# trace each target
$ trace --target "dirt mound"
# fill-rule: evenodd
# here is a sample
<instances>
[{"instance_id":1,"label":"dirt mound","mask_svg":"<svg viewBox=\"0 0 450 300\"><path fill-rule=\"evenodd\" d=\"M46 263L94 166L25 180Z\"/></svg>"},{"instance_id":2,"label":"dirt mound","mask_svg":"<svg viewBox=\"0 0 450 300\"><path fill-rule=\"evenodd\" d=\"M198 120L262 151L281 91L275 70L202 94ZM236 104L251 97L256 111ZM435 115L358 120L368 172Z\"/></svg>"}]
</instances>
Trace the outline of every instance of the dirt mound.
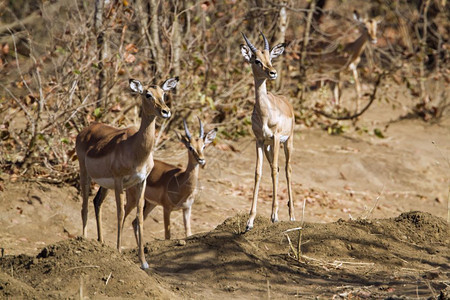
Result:
<instances>
[{"instance_id":1,"label":"dirt mound","mask_svg":"<svg viewBox=\"0 0 450 300\"><path fill-rule=\"evenodd\" d=\"M0 276L0 296L5 297L23 296L25 298L73 298L81 295L91 297L135 297L170 298L170 293L162 288L160 283L154 278L149 276L134 263L126 257L120 254L116 250L94 241L77 238L60 242L46 247L35 257L23 255L5 257L0 260L3 273Z\"/></svg>"},{"instance_id":2,"label":"dirt mound","mask_svg":"<svg viewBox=\"0 0 450 300\"><path fill-rule=\"evenodd\" d=\"M411 297L427 297L445 295L445 285L449 280L449 228L445 221L428 213L410 211L395 218L385 219L339 221L325 224L305 223L301 232L301 259L297 260L300 222L280 222L273 225L268 218L256 217L254 230L242 234L248 215L239 214L226 220L211 232L195 235L185 240L156 240L146 244L145 248L150 270L146 272L139 269L136 250L125 251L125 255L120 254L114 249L94 241L79 238L68 240L44 247L36 257L24 255L7 256L0 259L0 297L47 298L73 298L77 296L135 298L144 297L159 298L255 298L272 297L279 298L325 296L386 298L400 296Z\"/></svg>"},{"instance_id":3,"label":"dirt mound","mask_svg":"<svg viewBox=\"0 0 450 300\"><path fill-rule=\"evenodd\" d=\"M180 241L155 241L147 244L146 248L149 252L151 267L155 272L173 284L183 281L183 286L177 286L183 290L183 295L205 294L210 289L213 296L255 298L266 297L267 293L280 297L324 295L351 295L361 297L391 297L396 295L413 296L420 295L429 297L444 289L449 277L449 229L445 221L427 213L417 212L408 212L394 218L387 219L338 221L326 224L305 224L302 234L300 262L295 258L299 236L298 231L288 231L301 226L301 222L280 222L272 225L267 218L257 217L254 229L247 233L240 234L245 227L246 215L237 215L228 219L211 232ZM131 250L130 257L137 263L136 252Z\"/></svg>"}]
</instances>

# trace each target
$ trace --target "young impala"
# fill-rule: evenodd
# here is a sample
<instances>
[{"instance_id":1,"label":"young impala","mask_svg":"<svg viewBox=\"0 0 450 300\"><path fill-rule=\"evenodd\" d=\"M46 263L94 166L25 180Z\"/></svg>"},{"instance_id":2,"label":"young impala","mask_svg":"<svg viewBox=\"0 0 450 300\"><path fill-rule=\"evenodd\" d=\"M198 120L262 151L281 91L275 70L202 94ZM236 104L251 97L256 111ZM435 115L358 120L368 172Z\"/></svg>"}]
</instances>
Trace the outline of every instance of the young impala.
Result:
<instances>
[{"instance_id":1,"label":"young impala","mask_svg":"<svg viewBox=\"0 0 450 300\"><path fill-rule=\"evenodd\" d=\"M336 102L339 106L341 94L341 80L340 82L341 73L347 70L351 70L355 81L355 86L357 94L356 111L359 111L359 102L362 96L361 90L361 86L357 69L357 67L361 59L361 56L366 46L368 41L374 44L377 42L377 26L382 20L378 17L370 19L366 18L361 18L355 10L352 17L358 22L360 35L356 40L332 52L321 55L319 65L320 70L327 70L334 73L336 83L334 85L334 96Z\"/></svg>"},{"instance_id":2,"label":"young impala","mask_svg":"<svg viewBox=\"0 0 450 300\"><path fill-rule=\"evenodd\" d=\"M204 150L214 139L216 135L216 129L209 131L205 136L203 126L199 118L199 124L200 132L198 137L191 136L185 120L184 121L185 137L176 131L178 138L188 150L188 163L185 169L183 170L173 165L157 160L150 174L147 178L145 192L145 203L143 215L144 221L150 212L158 205L163 206L164 218L165 238L170 240L170 215L172 211L182 209L186 237L191 236L190 216L196 190L199 170L199 166L204 167L206 163L204 155ZM127 201L125 209L125 218L137 204L135 194L138 190L134 187L127 190ZM133 227L138 245L140 238L138 235L138 219L133 220Z\"/></svg>"},{"instance_id":3,"label":"young impala","mask_svg":"<svg viewBox=\"0 0 450 300\"><path fill-rule=\"evenodd\" d=\"M286 160L286 165L285 169L287 182L289 201L289 211L290 221L295 220L291 184L291 172L290 160L293 147L294 117L293 107L285 97L281 96L276 96L266 91L266 79L273 80L277 78L277 73L275 69L272 65L272 59L277 57L282 54L285 48L285 44L279 44L270 49L268 41L262 32L261 33L264 43L263 51L258 50L248 39L243 33L243 37L247 45L241 45L241 51L245 60L251 64L255 85L255 96L256 100L252 116L252 128L256 138L256 147L257 155L255 175L255 180L252 204L249 219L247 223L246 232L252 228L256 214L256 210L259 186L262 172L263 156L263 150L271 168L272 182L273 186L272 205L272 211L271 218L272 222L278 222L278 202L277 198L278 178L278 156L280 147L280 143L284 143L284 149Z\"/></svg>"},{"instance_id":4,"label":"young impala","mask_svg":"<svg viewBox=\"0 0 450 300\"><path fill-rule=\"evenodd\" d=\"M101 206L109 189L114 189L117 208L117 225L118 229L117 242L117 250L121 252L121 242L124 214L123 190L133 187L134 191L132 201L137 203L138 232L142 242L143 230L143 214L144 200L143 196L145 180L152 169L154 164L152 154L154 143L156 117L168 118L172 115L164 100L164 93L175 88L178 82L178 78L172 78L165 81L162 86L150 86L146 91L139 81L130 79L129 85L133 93L141 95L142 101L142 117L139 130L133 127L121 129L99 123L93 123L78 135L76 141L76 150L80 167L80 183L83 202L82 208L83 236L87 237L87 228L88 202L91 180L93 180L101 186L101 192L96 195L94 202L97 223L98 241L103 242L101 218ZM139 243L139 257L142 269L147 269L148 265L144 255L143 243Z\"/></svg>"}]
</instances>

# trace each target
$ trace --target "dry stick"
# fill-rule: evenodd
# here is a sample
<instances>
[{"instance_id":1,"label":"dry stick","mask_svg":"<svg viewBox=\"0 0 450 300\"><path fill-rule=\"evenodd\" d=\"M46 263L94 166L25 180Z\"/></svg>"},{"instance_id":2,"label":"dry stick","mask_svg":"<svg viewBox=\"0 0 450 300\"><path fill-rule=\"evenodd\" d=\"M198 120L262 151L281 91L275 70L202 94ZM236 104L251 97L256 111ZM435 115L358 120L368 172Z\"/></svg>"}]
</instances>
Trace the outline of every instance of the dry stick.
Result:
<instances>
[{"instance_id":1,"label":"dry stick","mask_svg":"<svg viewBox=\"0 0 450 300\"><path fill-rule=\"evenodd\" d=\"M37 115L35 119L33 119L30 113L25 110L24 111L28 117L27 118L30 123L31 127L31 136L24 158L22 159L22 163L26 163L30 156L32 152L34 147L38 129L38 123L43 104L43 95L40 75L37 65L36 67L36 72L38 79L38 83L40 95L38 108ZM22 80L22 81L28 90L31 95L33 92L26 82L23 76L22 69L21 71L18 56L17 47L14 34L11 30L9 30L12 37L15 51L15 55L17 67ZM33 60L36 66L37 62L32 54L32 44L30 38L30 56ZM26 106L20 105L23 110ZM26 166L24 169L27 170ZM14 100L16 98L13 96Z\"/></svg>"},{"instance_id":2,"label":"dry stick","mask_svg":"<svg viewBox=\"0 0 450 300\"><path fill-rule=\"evenodd\" d=\"M361 111L356 113L352 115L338 116L334 116L323 111L319 110L313 109L314 112L333 120L352 120L357 118L363 114L372 104L376 98L376 93L378 89L379 84L381 83L381 79L386 75L387 75L387 72L382 72L384 73L379 74L374 86L374 89L371 95L370 94L370 99L368 103Z\"/></svg>"},{"instance_id":3,"label":"dry stick","mask_svg":"<svg viewBox=\"0 0 450 300\"><path fill-rule=\"evenodd\" d=\"M423 16L423 33L421 38L420 39L420 56L419 63L420 61L419 68L420 76L419 80L420 86L420 99L423 103L424 105L426 104L425 77L425 60L427 44L426 45L427 35L427 30L428 24L427 15L430 2L430 0L426 0L425 4L424 5L422 16Z\"/></svg>"},{"instance_id":4,"label":"dry stick","mask_svg":"<svg viewBox=\"0 0 450 300\"><path fill-rule=\"evenodd\" d=\"M303 204L302 210L302 214L301 227L302 229L299 230L298 245L297 251L297 257L300 262L301 254L301 247L302 235L304 222L305 208L306 203L306 199L304 199Z\"/></svg>"},{"instance_id":5,"label":"dry stick","mask_svg":"<svg viewBox=\"0 0 450 300\"><path fill-rule=\"evenodd\" d=\"M106 281L105 286L107 285L112 275L112 273L111 271Z\"/></svg>"},{"instance_id":6,"label":"dry stick","mask_svg":"<svg viewBox=\"0 0 450 300\"><path fill-rule=\"evenodd\" d=\"M383 194L385 187L385 186L384 184L380 193L379 193L374 204L370 210L368 212L364 218L365 219L367 219L371 214L374 209L377 205L382 194Z\"/></svg>"}]
</instances>

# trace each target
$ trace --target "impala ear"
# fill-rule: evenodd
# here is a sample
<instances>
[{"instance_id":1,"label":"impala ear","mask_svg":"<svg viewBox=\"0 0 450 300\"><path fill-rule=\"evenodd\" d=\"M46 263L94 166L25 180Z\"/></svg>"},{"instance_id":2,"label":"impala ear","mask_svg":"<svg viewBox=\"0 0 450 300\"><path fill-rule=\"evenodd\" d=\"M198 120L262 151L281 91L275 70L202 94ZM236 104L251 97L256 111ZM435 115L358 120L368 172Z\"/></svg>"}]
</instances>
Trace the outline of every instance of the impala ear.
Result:
<instances>
[{"instance_id":1,"label":"impala ear","mask_svg":"<svg viewBox=\"0 0 450 300\"><path fill-rule=\"evenodd\" d=\"M275 58L279 56L284 52L285 48L285 43L280 43L273 47L270 51L270 59L271 59Z\"/></svg>"},{"instance_id":2,"label":"impala ear","mask_svg":"<svg viewBox=\"0 0 450 300\"><path fill-rule=\"evenodd\" d=\"M204 142L205 146L206 146L211 143L215 139L217 132L217 128L216 128L212 130L207 133L204 139Z\"/></svg>"},{"instance_id":3,"label":"impala ear","mask_svg":"<svg viewBox=\"0 0 450 300\"><path fill-rule=\"evenodd\" d=\"M357 10L354 10L353 13L353 17L356 21L360 22L364 22L365 20L366 19L362 19Z\"/></svg>"},{"instance_id":4,"label":"impala ear","mask_svg":"<svg viewBox=\"0 0 450 300\"><path fill-rule=\"evenodd\" d=\"M165 91L169 91L175 88L179 80L179 79L178 75L177 77L171 78L165 81L162 86L161 88Z\"/></svg>"},{"instance_id":5,"label":"impala ear","mask_svg":"<svg viewBox=\"0 0 450 300\"><path fill-rule=\"evenodd\" d=\"M131 89L133 93L143 94L143 87L140 81L134 79L130 79L129 82L130 89Z\"/></svg>"},{"instance_id":6,"label":"impala ear","mask_svg":"<svg viewBox=\"0 0 450 300\"><path fill-rule=\"evenodd\" d=\"M250 62L252 56L252 52L248 46L243 44L240 45L241 52L244 58L247 62Z\"/></svg>"},{"instance_id":7,"label":"impala ear","mask_svg":"<svg viewBox=\"0 0 450 300\"><path fill-rule=\"evenodd\" d=\"M380 16L378 16L373 19L377 24L378 24L382 22L384 18Z\"/></svg>"}]
</instances>

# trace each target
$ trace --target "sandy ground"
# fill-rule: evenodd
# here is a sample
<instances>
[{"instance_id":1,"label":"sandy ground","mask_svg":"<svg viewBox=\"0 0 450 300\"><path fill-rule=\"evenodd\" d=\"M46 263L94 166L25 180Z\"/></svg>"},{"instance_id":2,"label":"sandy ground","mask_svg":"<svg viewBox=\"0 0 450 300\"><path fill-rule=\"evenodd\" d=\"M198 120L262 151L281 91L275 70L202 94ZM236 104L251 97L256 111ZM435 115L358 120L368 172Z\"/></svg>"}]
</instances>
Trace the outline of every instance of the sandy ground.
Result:
<instances>
[{"instance_id":1,"label":"sandy ground","mask_svg":"<svg viewBox=\"0 0 450 300\"><path fill-rule=\"evenodd\" d=\"M114 199L110 195L105 202L103 219L105 246L95 241L96 229L92 203L89 212L88 239L74 238L81 234L81 198L74 187L49 185L36 182L11 181L6 175L2 175L0 198L0 246L5 252L0 261L0 298L61 298L98 297L227 299L231 297L240 299L337 297L342 298L431 297L448 292L450 270L449 229L446 223L449 187L450 119L445 117L439 124L426 123L417 119L401 119L411 107L403 103L393 109L390 103L376 102L357 124L369 132L351 131L333 137L320 129L296 128L293 163L293 186L297 222L288 222L286 181L284 175L284 157L280 158L280 222L274 225L269 222L271 207L271 181L268 165L265 161L255 230L242 234L250 205L254 178L255 151L254 140L250 137L234 142L221 140L207 150L207 167L200 171L199 191L192 213L192 228L194 236L185 240L181 211L172 213L172 241L164 241L162 209L155 209L145 223L146 256L151 268L145 272L139 269L131 225L132 217L128 217L124 231L124 255L114 250L116 237L116 211ZM185 165L187 156L180 143L170 142L156 153L156 157ZM301 259L296 259L298 231L289 232L291 246L284 231L303 225ZM375 127L383 130L385 138L381 139L372 134Z\"/></svg>"}]
</instances>

